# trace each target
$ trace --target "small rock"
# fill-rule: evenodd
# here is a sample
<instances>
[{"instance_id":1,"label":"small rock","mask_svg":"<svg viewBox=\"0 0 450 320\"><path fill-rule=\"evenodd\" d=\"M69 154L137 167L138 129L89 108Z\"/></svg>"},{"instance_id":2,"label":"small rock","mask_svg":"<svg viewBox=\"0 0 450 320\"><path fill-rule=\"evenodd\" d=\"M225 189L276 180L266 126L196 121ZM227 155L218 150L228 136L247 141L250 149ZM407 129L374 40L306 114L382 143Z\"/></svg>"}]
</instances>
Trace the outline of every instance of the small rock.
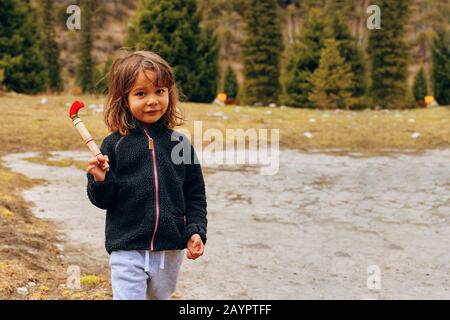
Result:
<instances>
[{"instance_id":1,"label":"small rock","mask_svg":"<svg viewBox=\"0 0 450 320\"><path fill-rule=\"evenodd\" d=\"M224 115L226 116L223 116L223 120L228 120L228 116Z\"/></svg>"},{"instance_id":2,"label":"small rock","mask_svg":"<svg viewBox=\"0 0 450 320\"><path fill-rule=\"evenodd\" d=\"M315 123L316 121L316 119L312 118L310 118L309 121L311 123Z\"/></svg>"},{"instance_id":3,"label":"small rock","mask_svg":"<svg viewBox=\"0 0 450 320\"><path fill-rule=\"evenodd\" d=\"M411 138L414 139L415 139L419 138L421 134L417 132L415 132L411 134Z\"/></svg>"},{"instance_id":4,"label":"small rock","mask_svg":"<svg viewBox=\"0 0 450 320\"><path fill-rule=\"evenodd\" d=\"M236 113L240 112L240 111L239 107L235 107L234 110Z\"/></svg>"},{"instance_id":5,"label":"small rock","mask_svg":"<svg viewBox=\"0 0 450 320\"><path fill-rule=\"evenodd\" d=\"M278 106L274 103L273 103L269 104L269 106L270 108L274 108Z\"/></svg>"},{"instance_id":6,"label":"small rock","mask_svg":"<svg viewBox=\"0 0 450 320\"><path fill-rule=\"evenodd\" d=\"M213 102L215 104L220 106L224 106L225 105L224 102L223 102L216 98Z\"/></svg>"},{"instance_id":7,"label":"small rock","mask_svg":"<svg viewBox=\"0 0 450 320\"><path fill-rule=\"evenodd\" d=\"M407 121L410 123L415 123L415 119L411 118Z\"/></svg>"},{"instance_id":8,"label":"small rock","mask_svg":"<svg viewBox=\"0 0 450 320\"><path fill-rule=\"evenodd\" d=\"M337 257L350 258L351 258L351 255L345 252L341 251L338 251L333 254Z\"/></svg>"},{"instance_id":9,"label":"small rock","mask_svg":"<svg viewBox=\"0 0 450 320\"><path fill-rule=\"evenodd\" d=\"M310 139L314 136L313 135L312 133L308 131L309 132L305 132L304 135L305 137Z\"/></svg>"},{"instance_id":10,"label":"small rock","mask_svg":"<svg viewBox=\"0 0 450 320\"><path fill-rule=\"evenodd\" d=\"M272 113L272 111L268 110L270 111L266 111L265 114L267 115L271 115Z\"/></svg>"},{"instance_id":11,"label":"small rock","mask_svg":"<svg viewBox=\"0 0 450 320\"><path fill-rule=\"evenodd\" d=\"M390 244L388 247L389 249L394 250L404 250L401 246L394 244Z\"/></svg>"},{"instance_id":12,"label":"small rock","mask_svg":"<svg viewBox=\"0 0 450 320\"><path fill-rule=\"evenodd\" d=\"M28 293L28 289L25 287L19 287L21 288L17 288L17 293L21 295L27 295Z\"/></svg>"},{"instance_id":13,"label":"small rock","mask_svg":"<svg viewBox=\"0 0 450 320\"><path fill-rule=\"evenodd\" d=\"M34 282L28 282L27 285L29 287L35 287L36 285L36 283Z\"/></svg>"},{"instance_id":14,"label":"small rock","mask_svg":"<svg viewBox=\"0 0 450 320\"><path fill-rule=\"evenodd\" d=\"M41 99L40 104L43 105L47 104L48 103L48 99L44 97L44 98Z\"/></svg>"}]
</instances>

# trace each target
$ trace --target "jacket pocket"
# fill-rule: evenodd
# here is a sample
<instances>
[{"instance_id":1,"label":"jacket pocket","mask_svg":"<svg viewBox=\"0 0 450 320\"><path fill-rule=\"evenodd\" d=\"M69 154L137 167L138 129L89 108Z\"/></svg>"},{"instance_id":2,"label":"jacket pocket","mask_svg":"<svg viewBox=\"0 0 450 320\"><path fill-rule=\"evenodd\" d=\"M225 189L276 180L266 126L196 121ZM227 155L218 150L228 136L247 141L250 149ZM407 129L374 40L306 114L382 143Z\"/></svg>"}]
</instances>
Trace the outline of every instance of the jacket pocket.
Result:
<instances>
[{"instance_id":1,"label":"jacket pocket","mask_svg":"<svg viewBox=\"0 0 450 320\"><path fill-rule=\"evenodd\" d=\"M174 215L174 220L181 237L183 236L184 231L186 224L186 219L184 215L180 216L181 215Z\"/></svg>"}]
</instances>

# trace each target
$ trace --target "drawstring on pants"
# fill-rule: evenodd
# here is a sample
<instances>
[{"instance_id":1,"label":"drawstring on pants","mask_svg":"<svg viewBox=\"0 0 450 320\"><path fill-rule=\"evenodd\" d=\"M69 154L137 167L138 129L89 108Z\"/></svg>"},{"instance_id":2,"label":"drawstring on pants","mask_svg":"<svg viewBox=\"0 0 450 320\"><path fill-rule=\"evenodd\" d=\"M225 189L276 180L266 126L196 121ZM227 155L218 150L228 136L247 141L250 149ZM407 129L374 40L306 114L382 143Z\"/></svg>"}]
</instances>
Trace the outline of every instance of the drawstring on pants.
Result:
<instances>
[{"instance_id":1,"label":"drawstring on pants","mask_svg":"<svg viewBox=\"0 0 450 320\"><path fill-rule=\"evenodd\" d=\"M165 263L165 251L161 251L160 254L160 264L159 268L162 269L164 269Z\"/></svg>"},{"instance_id":2,"label":"drawstring on pants","mask_svg":"<svg viewBox=\"0 0 450 320\"><path fill-rule=\"evenodd\" d=\"M144 272L149 272L150 270L150 254L149 250L146 250L145 253ZM160 259L159 263L159 267L160 269L164 269L165 267L165 251L160 251L159 254ZM155 254L157 253L155 252L154 252Z\"/></svg>"},{"instance_id":3,"label":"drawstring on pants","mask_svg":"<svg viewBox=\"0 0 450 320\"><path fill-rule=\"evenodd\" d=\"M145 272L149 272L150 271L149 264L150 266L149 257L149 251L147 250L145 250L145 255L144 270Z\"/></svg>"}]
</instances>

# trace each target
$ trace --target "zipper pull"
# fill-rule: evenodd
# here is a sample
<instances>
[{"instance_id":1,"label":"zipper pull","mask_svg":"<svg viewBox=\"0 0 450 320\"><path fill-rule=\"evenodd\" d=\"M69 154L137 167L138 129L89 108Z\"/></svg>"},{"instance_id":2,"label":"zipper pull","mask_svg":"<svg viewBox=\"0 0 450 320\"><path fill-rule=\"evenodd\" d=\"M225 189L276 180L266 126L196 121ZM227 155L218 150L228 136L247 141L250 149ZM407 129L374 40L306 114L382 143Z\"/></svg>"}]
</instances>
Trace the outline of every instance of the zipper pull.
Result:
<instances>
[{"instance_id":1,"label":"zipper pull","mask_svg":"<svg viewBox=\"0 0 450 320\"><path fill-rule=\"evenodd\" d=\"M149 149L152 150L154 149L153 139L150 138L148 141L149 143Z\"/></svg>"}]
</instances>

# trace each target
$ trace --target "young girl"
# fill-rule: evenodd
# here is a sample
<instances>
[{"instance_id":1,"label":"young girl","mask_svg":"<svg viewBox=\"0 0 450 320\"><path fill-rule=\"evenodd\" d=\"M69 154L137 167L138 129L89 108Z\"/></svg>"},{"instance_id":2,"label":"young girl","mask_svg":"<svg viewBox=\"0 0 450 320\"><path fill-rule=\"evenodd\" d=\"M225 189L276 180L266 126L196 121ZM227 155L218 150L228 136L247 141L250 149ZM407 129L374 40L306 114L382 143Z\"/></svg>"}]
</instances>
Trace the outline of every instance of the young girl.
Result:
<instances>
[{"instance_id":1,"label":"young girl","mask_svg":"<svg viewBox=\"0 0 450 320\"><path fill-rule=\"evenodd\" d=\"M101 148L102 154L89 160L87 193L90 200L95 206L106 210L106 249L110 256L111 278L114 299L169 299L175 289L184 251L187 247L187 259L196 259L203 254L206 241L207 207L204 181L201 169L192 146L186 137L171 130L183 120L176 107L179 97L172 69L165 60L153 52L138 51L117 59L112 65L109 78L109 87L104 115L105 121L112 133L104 139ZM109 172L101 169L106 160L110 164ZM181 151L184 161L179 161L180 152L173 152L174 148ZM181 142L183 148L177 148Z\"/></svg>"}]
</instances>

